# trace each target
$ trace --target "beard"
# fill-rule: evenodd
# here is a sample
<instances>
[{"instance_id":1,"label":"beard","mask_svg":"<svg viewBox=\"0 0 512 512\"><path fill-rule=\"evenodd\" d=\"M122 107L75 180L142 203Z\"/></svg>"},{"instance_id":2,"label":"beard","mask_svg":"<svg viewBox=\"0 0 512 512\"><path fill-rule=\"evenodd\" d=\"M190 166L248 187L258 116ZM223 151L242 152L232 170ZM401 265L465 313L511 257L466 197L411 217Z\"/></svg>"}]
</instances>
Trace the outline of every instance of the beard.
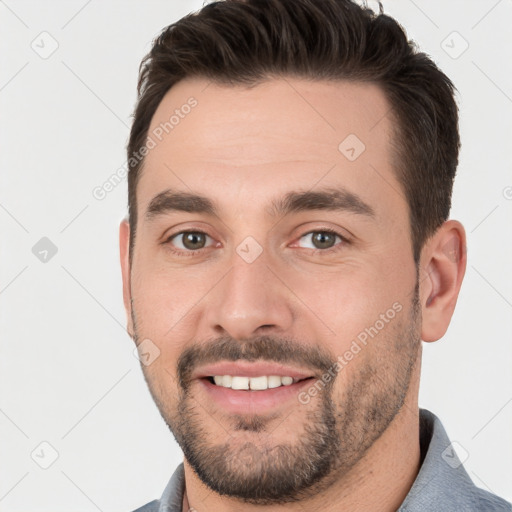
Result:
<instances>
[{"instance_id":1,"label":"beard","mask_svg":"<svg viewBox=\"0 0 512 512\"><path fill-rule=\"evenodd\" d=\"M200 365L221 360L234 361L240 360L249 361L263 360L287 363L296 363L320 376L334 366L336 359L321 348L302 344L296 341L272 336L263 336L242 342L226 336L185 349L177 361L178 395L165 388L160 378L141 365L148 387L161 414L182 450L187 461L205 485L219 494L255 505L284 504L303 500L316 495L345 477L387 429L403 406L409 389L414 368L419 363L421 312L419 302L419 283L417 283L407 319L397 317L368 344L378 345L361 349L370 352L367 356L357 355L362 360L350 364L350 378L346 380L340 395L335 395L338 376L327 383L307 409L303 404L305 413L301 422L288 426L281 413L261 415L231 415L222 435L228 439L217 440L208 427L213 420L193 395L193 382L190 378L192 371ZM276 422L296 434L294 442L275 441L272 436ZM139 338L134 322L135 342Z\"/></svg>"}]
</instances>

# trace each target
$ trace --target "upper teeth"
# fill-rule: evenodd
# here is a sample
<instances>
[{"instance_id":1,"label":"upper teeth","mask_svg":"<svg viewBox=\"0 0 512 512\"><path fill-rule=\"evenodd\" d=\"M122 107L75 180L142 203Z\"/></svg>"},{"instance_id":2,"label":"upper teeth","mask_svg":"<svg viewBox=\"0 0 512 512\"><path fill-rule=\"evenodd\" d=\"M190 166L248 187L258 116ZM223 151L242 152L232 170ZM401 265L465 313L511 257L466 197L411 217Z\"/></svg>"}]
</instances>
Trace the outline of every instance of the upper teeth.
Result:
<instances>
[{"instance_id":1,"label":"upper teeth","mask_svg":"<svg viewBox=\"0 0 512 512\"><path fill-rule=\"evenodd\" d=\"M238 376L224 375L222 376L214 376L213 378L216 385L234 389L237 390L263 390L278 387L282 385L286 386L292 384L294 380L292 377L286 376L266 376L250 377Z\"/></svg>"}]
</instances>

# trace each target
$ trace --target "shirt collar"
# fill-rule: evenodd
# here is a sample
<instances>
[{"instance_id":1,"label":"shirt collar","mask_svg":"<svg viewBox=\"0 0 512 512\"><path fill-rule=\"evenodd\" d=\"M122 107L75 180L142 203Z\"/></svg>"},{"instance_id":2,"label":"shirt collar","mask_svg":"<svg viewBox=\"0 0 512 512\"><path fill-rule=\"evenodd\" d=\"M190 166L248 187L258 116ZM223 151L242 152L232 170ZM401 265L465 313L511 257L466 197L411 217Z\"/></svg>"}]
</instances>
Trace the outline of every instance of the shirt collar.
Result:
<instances>
[{"instance_id":1,"label":"shirt collar","mask_svg":"<svg viewBox=\"0 0 512 512\"><path fill-rule=\"evenodd\" d=\"M490 494L477 488L473 483L461 463L453 447L440 420L432 413L424 409L420 409L420 446L422 461L421 467L416 479L406 498L397 512L423 512L427 510L482 510L482 499L498 500L497 505L503 502L505 507L506 503ZM165 489L160 501L159 512L182 512L183 495L185 487L184 468L182 462L177 468ZM511 510L504 508L493 508L493 510Z\"/></svg>"}]
</instances>

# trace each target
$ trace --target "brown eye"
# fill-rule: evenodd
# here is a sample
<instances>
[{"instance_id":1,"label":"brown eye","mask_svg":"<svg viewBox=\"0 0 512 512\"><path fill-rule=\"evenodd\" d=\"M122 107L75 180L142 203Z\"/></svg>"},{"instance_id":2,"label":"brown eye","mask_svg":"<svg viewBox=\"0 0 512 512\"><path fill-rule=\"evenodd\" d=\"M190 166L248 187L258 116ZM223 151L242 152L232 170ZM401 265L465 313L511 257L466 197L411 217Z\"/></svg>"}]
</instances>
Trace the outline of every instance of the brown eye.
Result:
<instances>
[{"instance_id":1,"label":"brown eye","mask_svg":"<svg viewBox=\"0 0 512 512\"><path fill-rule=\"evenodd\" d=\"M167 241L179 249L191 251L198 250L206 247L207 241L210 237L206 233L189 231L190 232L182 232L174 235Z\"/></svg>"},{"instance_id":2,"label":"brown eye","mask_svg":"<svg viewBox=\"0 0 512 512\"><path fill-rule=\"evenodd\" d=\"M336 244L345 240L342 236L334 232L328 231L322 230L324 231L316 231L310 232L302 236L300 240L302 248L303 247L314 249L330 249L336 246Z\"/></svg>"},{"instance_id":3,"label":"brown eye","mask_svg":"<svg viewBox=\"0 0 512 512\"><path fill-rule=\"evenodd\" d=\"M322 249L331 247L335 244L336 240L336 236L332 233L322 232L318 232L313 234L312 241L316 248Z\"/></svg>"}]
</instances>

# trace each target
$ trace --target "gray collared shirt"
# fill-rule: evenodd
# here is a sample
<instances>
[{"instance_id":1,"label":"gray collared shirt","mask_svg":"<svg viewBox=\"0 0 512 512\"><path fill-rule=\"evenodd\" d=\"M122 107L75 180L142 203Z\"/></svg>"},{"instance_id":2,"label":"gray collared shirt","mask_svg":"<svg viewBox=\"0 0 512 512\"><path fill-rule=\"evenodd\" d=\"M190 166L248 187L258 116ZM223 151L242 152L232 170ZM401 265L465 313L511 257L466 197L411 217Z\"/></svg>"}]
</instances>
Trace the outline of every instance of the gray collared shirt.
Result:
<instances>
[{"instance_id":1,"label":"gray collared shirt","mask_svg":"<svg viewBox=\"0 0 512 512\"><path fill-rule=\"evenodd\" d=\"M474 485L451 446L451 443L439 419L429 411L420 409L420 443L423 462L414 484L397 512L512 512L512 504ZM164 491L160 500L156 500L134 511L135 512L182 512L182 508L184 488L184 475L183 462L176 469Z\"/></svg>"}]
</instances>

